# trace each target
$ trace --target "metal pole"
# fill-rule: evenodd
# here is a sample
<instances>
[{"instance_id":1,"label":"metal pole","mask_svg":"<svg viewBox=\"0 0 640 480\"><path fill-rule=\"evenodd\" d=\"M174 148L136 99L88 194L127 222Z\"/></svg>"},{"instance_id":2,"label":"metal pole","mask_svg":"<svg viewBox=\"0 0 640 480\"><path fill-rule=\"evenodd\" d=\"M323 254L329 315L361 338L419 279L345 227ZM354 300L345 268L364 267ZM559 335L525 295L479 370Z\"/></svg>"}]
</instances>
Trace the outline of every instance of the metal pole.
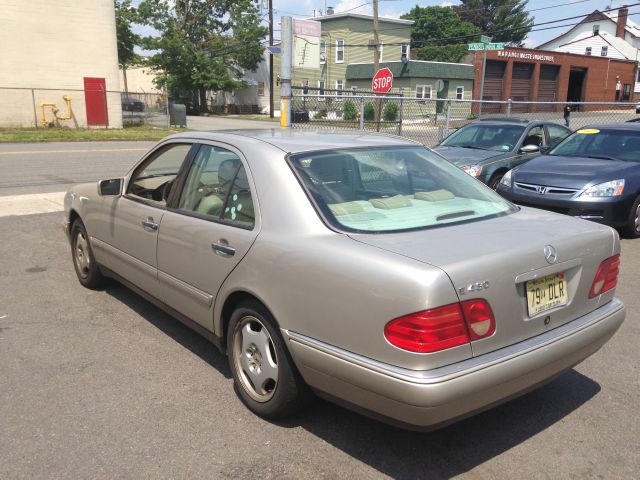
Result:
<instances>
[{"instance_id":1,"label":"metal pole","mask_svg":"<svg viewBox=\"0 0 640 480\"><path fill-rule=\"evenodd\" d=\"M445 133L445 137L449 135L450 122L451 116L451 101L447 99L446 104L446 116Z\"/></svg>"},{"instance_id":2,"label":"metal pole","mask_svg":"<svg viewBox=\"0 0 640 480\"><path fill-rule=\"evenodd\" d=\"M486 73L486 66L487 54L486 45L484 45L483 56L482 75L481 79L480 94L480 99L478 115L479 119L482 115L482 110L484 86L485 77Z\"/></svg>"},{"instance_id":3,"label":"metal pole","mask_svg":"<svg viewBox=\"0 0 640 480\"><path fill-rule=\"evenodd\" d=\"M269 85L269 112L270 118L274 118L274 102L273 79L273 55L270 51L269 56L269 72L270 76ZM273 46L273 15L272 0L269 0L268 4L269 32L269 46Z\"/></svg>"},{"instance_id":4,"label":"metal pole","mask_svg":"<svg viewBox=\"0 0 640 480\"><path fill-rule=\"evenodd\" d=\"M281 42L282 48L281 52L280 95L280 124L282 128L291 127L291 92L292 70L293 43L292 24L292 17L284 15L281 19Z\"/></svg>"},{"instance_id":5,"label":"metal pole","mask_svg":"<svg viewBox=\"0 0 640 480\"><path fill-rule=\"evenodd\" d=\"M379 31L379 27L378 0L373 0L373 30L374 52L374 57L373 76L378 71L380 58ZM382 104L382 100L378 99L376 102L375 114L376 130L378 133L380 130L380 124Z\"/></svg>"},{"instance_id":6,"label":"metal pole","mask_svg":"<svg viewBox=\"0 0 640 480\"><path fill-rule=\"evenodd\" d=\"M38 127L37 111L36 104L34 90L35 89L31 89L31 92L33 109L35 125L35 128L39 128Z\"/></svg>"},{"instance_id":7,"label":"metal pole","mask_svg":"<svg viewBox=\"0 0 640 480\"><path fill-rule=\"evenodd\" d=\"M403 111L403 98L404 94L402 93L401 92L399 103L399 108L400 110L399 115L398 132L398 136L401 136L402 134Z\"/></svg>"},{"instance_id":8,"label":"metal pole","mask_svg":"<svg viewBox=\"0 0 640 480\"><path fill-rule=\"evenodd\" d=\"M507 116L510 117L512 116L512 100L510 97L507 101Z\"/></svg>"}]
</instances>

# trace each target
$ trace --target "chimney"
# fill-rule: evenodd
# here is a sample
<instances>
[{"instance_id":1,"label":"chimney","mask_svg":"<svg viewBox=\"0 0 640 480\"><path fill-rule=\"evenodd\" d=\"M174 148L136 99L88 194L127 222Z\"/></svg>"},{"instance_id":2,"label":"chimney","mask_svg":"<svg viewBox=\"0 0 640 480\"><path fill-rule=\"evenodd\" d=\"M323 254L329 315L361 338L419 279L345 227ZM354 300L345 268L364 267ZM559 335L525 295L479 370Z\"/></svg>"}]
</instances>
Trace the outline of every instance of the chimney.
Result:
<instances>
[{"instance_id":1,"label":"chimney","mask_svg":"<svg viewBox=\"0 0 640 480\"><path fill-rule=\"evenodd\" d=\"M334 13L334 8L332 7L327 7L326 10L326 15L333 15ZM625 20L626 22L626 19Z\"/></svg>"},{"instance_id":2,"label":"chimney","mask_svg":"<svg viewBox=\"0 0 640 480\"><path fill-rule=\"evenodd\" d=\"M625 34L625 30L627 23L628 9L626 5L618 9L618 13L616 29L616 37L623 38L624 40Z\"/></svg>"}]
</instances>

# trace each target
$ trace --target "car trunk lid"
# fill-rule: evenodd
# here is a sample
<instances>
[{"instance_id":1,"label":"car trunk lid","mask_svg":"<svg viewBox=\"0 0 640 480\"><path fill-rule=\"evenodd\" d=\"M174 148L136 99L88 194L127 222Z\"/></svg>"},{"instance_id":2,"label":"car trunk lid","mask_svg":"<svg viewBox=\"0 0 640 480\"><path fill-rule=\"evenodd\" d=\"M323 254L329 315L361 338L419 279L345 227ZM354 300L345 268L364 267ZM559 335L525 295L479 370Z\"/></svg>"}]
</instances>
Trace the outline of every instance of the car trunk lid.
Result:
<instances>
[{"instance_id":1,"label":"car trunk lid","mask_svg":"<svg viewBox=\"0 0 640 480\"><path fill-rule=\"evenodd\" d=\"M486 299L492 308L496 322L496 333L490 337L472 342L474 356L502 348L558 327L597 308L601 299L601 295L589 300L588 295L597 269L602 260L616 253L619 248L614 230L594 223L533 209L524 208L514 214L490 219L426 230L389 234L349 234L354 240L405 256L442 269L449 277L461 301L476 298ZM554 274L564 274L567 282L568 304L530 315L527 303L526 285L528 281ZM546 259L544 249L551 245L557 254L554 264Z\"/></svg>"}]
</instances>

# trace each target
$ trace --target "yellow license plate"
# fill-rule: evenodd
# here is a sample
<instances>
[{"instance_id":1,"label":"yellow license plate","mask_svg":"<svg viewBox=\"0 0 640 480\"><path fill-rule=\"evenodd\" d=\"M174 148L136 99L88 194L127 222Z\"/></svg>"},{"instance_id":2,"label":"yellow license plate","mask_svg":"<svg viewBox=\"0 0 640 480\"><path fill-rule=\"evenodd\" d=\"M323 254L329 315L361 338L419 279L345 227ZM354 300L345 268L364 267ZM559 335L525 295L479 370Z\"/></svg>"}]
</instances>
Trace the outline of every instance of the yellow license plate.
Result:
<instances>
[{"instance_id":1,"label":"yellow license plate","mask_svg":"<svg viewBox=\"0 0 640 480\"><path fill-rule=\"evenodd\" d=\"M550 275L537 279L526 282L528 313L530 317L539 313L568 303L568 297L566 277L564 272Z\"/></svg>"}]
</instances>

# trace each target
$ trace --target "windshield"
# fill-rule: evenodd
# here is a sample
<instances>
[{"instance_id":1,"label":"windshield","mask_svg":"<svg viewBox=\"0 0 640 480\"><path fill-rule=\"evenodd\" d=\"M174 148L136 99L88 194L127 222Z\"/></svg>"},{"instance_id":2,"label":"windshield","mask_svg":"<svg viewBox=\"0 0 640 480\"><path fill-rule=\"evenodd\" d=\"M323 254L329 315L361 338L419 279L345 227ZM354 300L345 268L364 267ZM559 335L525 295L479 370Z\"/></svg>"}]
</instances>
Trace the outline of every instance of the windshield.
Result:
<instances>
[{"instance_id":1,"label":"windshield","mask_svg":"<svg viewBox=\"0 0 640 480\"><path fill-rule=\"evenodd\" d=\"M291 163L315 205L329 222L340 229L359 232L388 232L440 226L456 222L471 221L509 213L516 208L482 184L434 153L422 147L335 150L306 153L288 157Z\"/></svg>"},{"instance_id":2,"label":"windshield","mask_svg":"<svg viewBox=\"0 0 640 480\"><path fill-rule=\"evenodd\" d=\"M441 143L441 145L480 149L496 151L510 151L514 149L524 130L524 126L514 125L503 125L474 123L461 128L452 134Z\"/></svg>"},{"instance_id":3,"label":"windshield","mask_svg":"<svg viewBox=\"0 0 640 480\"><path fill-rule=\"evenodd\" d=\"M627 161L640 162L640 131L628 130L602 130L595 128L586 128L578 130L549 152L549 154L553 155L577 157L587 157L622 160Z\"/></svg>"}]
</instances>

